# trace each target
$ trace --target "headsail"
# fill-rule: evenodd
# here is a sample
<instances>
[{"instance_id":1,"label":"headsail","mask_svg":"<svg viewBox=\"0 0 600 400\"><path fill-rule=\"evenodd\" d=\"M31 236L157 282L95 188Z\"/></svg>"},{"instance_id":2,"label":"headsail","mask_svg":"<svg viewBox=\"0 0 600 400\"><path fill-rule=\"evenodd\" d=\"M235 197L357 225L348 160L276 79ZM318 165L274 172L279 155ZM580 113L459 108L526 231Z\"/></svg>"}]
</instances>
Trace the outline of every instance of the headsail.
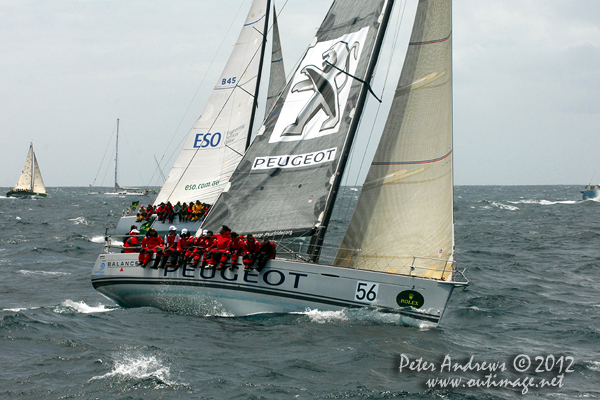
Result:
<instances>
[{"instance_id":1,"label":"headsail","mask_svg":"<svg viewBox=\"0 0 600 400\"><path fill-rule=\"evenodd\" d=\"M267 118L274 105L275 102L284 90L286 82L286 78L283 58L276 12L273 6L272 49L270 75L266 104L265 115L265 119Z\"/></svg>"},{"instance_id":2,"label":"headsail","mask_svg":"<svg viewBox=\"0 0 600 400\"><path fill-rule=\"evenodd\" d=\"M33 160L34 158L33 145L31 144L27 155L23 169L16 186L15 185L14 190L25 190L30 191L32 190L33 172Z\"/></svg>"},{"instance_id":3,"label":"headsail","mask_svg":"<svg viewBox=\"0 0 600 400\"><path fill-rule=\"evenodd\" d=\"M40 171L35 153L33 153L33 192L41 194L45 194L46 190L41 173Z\"/></svg>"},{"instance_id":4,"label":"headsail","mask_svg":"<svg viewBox=\"0 0 600 400\"><path fill-rule=\"evenodd\" d=\"M155 200L156 204L173 200L184 202L197 201L212 203L227 184L230 176L241 159L246 147L256 105L255 100L259 84L261 67L264 50L264 39L267 29L270 0L254 0L244 25L228 61L200 117L192 129L178 158L175 162L163 187Z\"/></svg>"},{"instance_id":5,"label":"headsail","mask_svg":"<svg viewBox=\"0 0 600 400\"><path fill-rule=\"evenodd\" d=\"M349 147L362 107L392 5L391 1L342 0L334 2L299 66L242 160L231 180L229 191L223 192L202 226L213 231L223 222L240 233L268 233L278 236L300 236L312 234L322 221L327 200Z\"/></svg>"},{"instance_id":6,"label":"headsail","mask_svg":"<svg viewBox=\"0 0 600 400\"><path fill-rule=\"evenodd\" d=\"M452 67L451 0L420 0L406 58L389 116L378 148L362 190L359 200L336 260L336 265L438 278L448 276L447 262L452 262L454 249L453 226L452 122Z\"/></svg>"}]
</instances>

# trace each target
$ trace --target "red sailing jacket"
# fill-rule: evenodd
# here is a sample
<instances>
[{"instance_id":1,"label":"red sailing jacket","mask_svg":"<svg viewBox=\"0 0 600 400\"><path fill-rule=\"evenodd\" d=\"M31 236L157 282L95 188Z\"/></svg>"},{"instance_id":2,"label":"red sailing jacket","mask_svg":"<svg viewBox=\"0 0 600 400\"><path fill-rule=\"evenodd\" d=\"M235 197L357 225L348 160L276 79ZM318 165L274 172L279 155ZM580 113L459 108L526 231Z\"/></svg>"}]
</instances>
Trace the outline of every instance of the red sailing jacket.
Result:
<instances>
[{"instance_id":1,"label":"red sailing jacket","mask_svg":"<svg viewBox=\"0 0 600 400\"><path fill-rule=\"evenodd\" d=\"M231 238L231 239L228 245L228 249L230 253L236 252L239 254L243 251L244 247L244 242L239 236L235 238Z\"/></svg>"},{"instance_id":2,"label":"red sailing jacket","mask_svg":"<svg viewBox=\"0 0 600 400\"><path fill-rule=\"evenodd\" d=\"M171 248L176 247L178 243L180 238L178 234L172 235L167 234L166 236L165 234L164 242L167 248Z\"/></svg>"},{"instance_id":3,"label":"red sailing jacket","mask_svg":"<svg viewBox=\"0 0 600 400\"><path fill-rule=\"evenodd\" d=\"M260 248L260 242L253 238L252 240L248 240L248 239L244 241L244 250L250 253L251 254L257 254Z\"/></svg>"},{"instance_id":4,"label":"red sailing jacket","mask_svg":"<svg viewBox=\"0 0 600 400\"><path fill-rule=\"evenodd\" d=\"M140 243L137 237L136 236L132 236L126 240L123 246L125 248L124 253L134 253L138 250L134 248L133 249L130 247L135 247L140 245Z\"/></svg>"},{"instance_id":5,"label":"red sailing jacket","mask_svg":"<svg viewBox=\"0 0 600 400\"><path fill-rule=\"evenodd\" d=\"M186 237L180 237L180 239L178 243L177 250L180 251L187 249L192 245L195 239L193 236L190 236Z\"/></svg>"},{"instance_id":6,"label":"red sailing jacket","mask_svg":"<svg viewBox=\"0 0 600 400\"><path fill-rule=\"evenodd\" d=\"M222 234L218 234L214 236L215 240L212 247L216 246L217 249L222 250L227 248L231 239L230 234L230 232L226 232Z\"/></svg>"},{"instance_id":7,"label":"red sailing jacket","mask_svg":"<svg viewBox=\"0 0 600 400\"><path fill-rule=\"evenodd\" d=\"M142 247L146 249L160 247L163 243L163 239L159 236L145 236L143 240L142 241Z\"/></svg>"},{"instance_id":8,"label":"red sailing jacket","mask_svg":"<svg viewBox=\"0 0 600 400\"><path fill-rule=\"evenodd\" d=\"M276 247L274 243L273 242L269 242L267 243L261 243L260 250L261 253L265 253L268 259L274 259L276 255Z\"/></svg>"}]
</instances>

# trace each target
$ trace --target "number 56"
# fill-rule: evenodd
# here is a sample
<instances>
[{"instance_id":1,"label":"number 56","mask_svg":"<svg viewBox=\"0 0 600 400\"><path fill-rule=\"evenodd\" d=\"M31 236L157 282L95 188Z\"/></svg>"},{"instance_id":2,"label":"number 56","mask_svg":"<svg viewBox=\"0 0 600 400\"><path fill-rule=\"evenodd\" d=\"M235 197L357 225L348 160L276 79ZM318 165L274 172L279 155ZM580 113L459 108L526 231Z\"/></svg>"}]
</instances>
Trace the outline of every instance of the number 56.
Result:
<instances>
[{"instance_id":1,"label":"number 56","mask_svg":"<svg viewBox=\"0 0 600 400\"><path fill-rule=\"evenodd\" d=\"M375 283L367 282L362 282L358 281L355 294L355 299L361 302L370 303L374 302L377 297L378 288L379 284Z\"/></svg>"}]
</instances>

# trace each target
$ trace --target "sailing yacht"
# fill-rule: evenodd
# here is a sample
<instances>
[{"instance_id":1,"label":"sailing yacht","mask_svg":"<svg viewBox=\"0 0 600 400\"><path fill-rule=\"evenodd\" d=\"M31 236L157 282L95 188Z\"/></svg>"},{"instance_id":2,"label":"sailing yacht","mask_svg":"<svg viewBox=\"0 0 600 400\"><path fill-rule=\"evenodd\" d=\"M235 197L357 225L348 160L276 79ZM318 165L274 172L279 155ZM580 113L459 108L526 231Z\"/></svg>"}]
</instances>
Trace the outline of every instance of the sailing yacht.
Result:
<instances>
[{"instance_id":1,"label":"sailing yacht","mask_svg":"<svg viewBox=\"0 0 600 400\"><path fill-rule=\"evenodd\" d=\"M33 144L31 143L22 172L16 185L13 190L9 191L6 195L8 197L45 197L47 196L45 187L33 148Z\"/></svg>"},{"instance_id":2,"label":"sailing yacht","mask_svg":"<svg viewBox=\"0 0 600 400\"><path fill-rule=\"evenodd\" d=\"M266 45L270 10L270 0L255 0L252 4L236 43L203 111L188 135L185 143L153 205L170 202L174 206L178 203L187 204L199 202L209 205L213 204L223 190L228 186L229 178L241 160L251 141L252 133L258 102L258 95ZM280 93L285 85L285 75L276 20L273 26L273 51L267 103L272 102ZM136 214L132 213L121 217L116 229L117 236L129 233L131 225L136 224ZM172 223L154 218L143 225L142 233L152 227L160 233L166 233ZM179 230L184 228L193 233L199 228L201 220L183 222L176 218L174 222ZM267 112L271 109L267 106Z\"/></svg>"},{"instance_id":3,"label":"sailing yacht","mask_svg":"<svg viewBox=\"0 0 600 400\"><path fill-rule=\"evenodd\" d=\"M119 133L119 125L120 121L121 120L117 119L116 133L115 156L115 177L114 192L102 192L100 191L96 192L92 191L92 185L90 185L90 190L87 195L89 195L126 196L143 196L148 195L149 191L145 190L142 191L138 188L133 188L123 187L118 184L118 155Z\"/></svg>"},{"instance_id":4,"label":"sailing yacht","mask_svg":"<svg viewBox=\"0 0 600 400\"><path fill-rule=\"evenodd\" d=\"M92 285L100 292L125 307L151 306L166 310L200 314L215 313L238 316L260 313L302 312L308 309L331 310L365 307L399 314L402 321L410 325L438 325L454 289L467 286L468 281L454 260L452 110L452 0L419 0L407 53L388 117L355 210L341 244L333 250L324 245L332 214L358 127L393 6L393 0L335 0L298 67L222 191L200 229L216 230L224 223L240 234L252 234L258 238L267 236L276 241L278 257L269 260L262 271L194 268L187 266L156 269L141 268L135 255L113 253L110 247L98 257L92 272Z\"/></svg>"}]
</instances>

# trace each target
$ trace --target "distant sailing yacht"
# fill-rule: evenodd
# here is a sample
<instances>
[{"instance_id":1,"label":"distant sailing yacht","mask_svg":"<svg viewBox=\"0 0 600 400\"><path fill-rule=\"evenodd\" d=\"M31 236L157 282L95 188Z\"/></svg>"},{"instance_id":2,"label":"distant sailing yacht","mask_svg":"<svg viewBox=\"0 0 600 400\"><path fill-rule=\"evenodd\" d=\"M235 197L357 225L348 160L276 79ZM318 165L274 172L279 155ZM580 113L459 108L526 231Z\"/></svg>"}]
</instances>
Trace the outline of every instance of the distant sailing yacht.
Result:
<instances>
[{"instance_id":1,"label":"distant sailing yacht","mask_svg":"<svg viewBox=\"0 0 600 400\"><path fill-rule=\"evenodd\" d=\"M17 184L14 188L5 195L8 197L47 197L46 190L41 174L33 148L33 144L31 142L30 146L23 169Z\"/></svg>"},{"instance_id":2,"label":"distant sailing yacht","mask_svg":"<svg viewBox=\"0 0 600 400\"><path fill-rule=\"evenodd\" d=\"M442 318L453 290L470 284L454 260L452 109L452 0L419 0L407 53L386 124L352 218L339 248L328 249L323 246L325 233L330 226L332 212L362 113L393 5L393 0L335 0L294 74L200 228L216 231L223 223L242 235L252 233L257 239L268 235L277 241L277 258L269 260L263 270L222 269L166 266L162 269L141 268L136 254L107 253L99 255L92 272L92 285L100 292L125 307L151 306L170 311L241 316L262 313L304 312L308 309L333 310L368 308L399 314L402 321L410 325L437 325Z\"/></svg>"},{"instance_id":3,"label":"distant sailing yacht","mask_svg":"<svg viewBox=\"0 0 600 400\"><path fill-rule=\"evenodd\" d=\"M103 195L112 196L116 195L121 196L144 196L149 194L148 190L144 190L142 191L138 188L131 188L123 187L118 184L118 155L119 133L119 124L120 120L117 118L116 135L115 158L115 177L114 192L106 192L104 193L100 191L96 192L92 192L92 185L90 185L90 191L87 193L90 195Z\"/></svg>"}]
</instances>

